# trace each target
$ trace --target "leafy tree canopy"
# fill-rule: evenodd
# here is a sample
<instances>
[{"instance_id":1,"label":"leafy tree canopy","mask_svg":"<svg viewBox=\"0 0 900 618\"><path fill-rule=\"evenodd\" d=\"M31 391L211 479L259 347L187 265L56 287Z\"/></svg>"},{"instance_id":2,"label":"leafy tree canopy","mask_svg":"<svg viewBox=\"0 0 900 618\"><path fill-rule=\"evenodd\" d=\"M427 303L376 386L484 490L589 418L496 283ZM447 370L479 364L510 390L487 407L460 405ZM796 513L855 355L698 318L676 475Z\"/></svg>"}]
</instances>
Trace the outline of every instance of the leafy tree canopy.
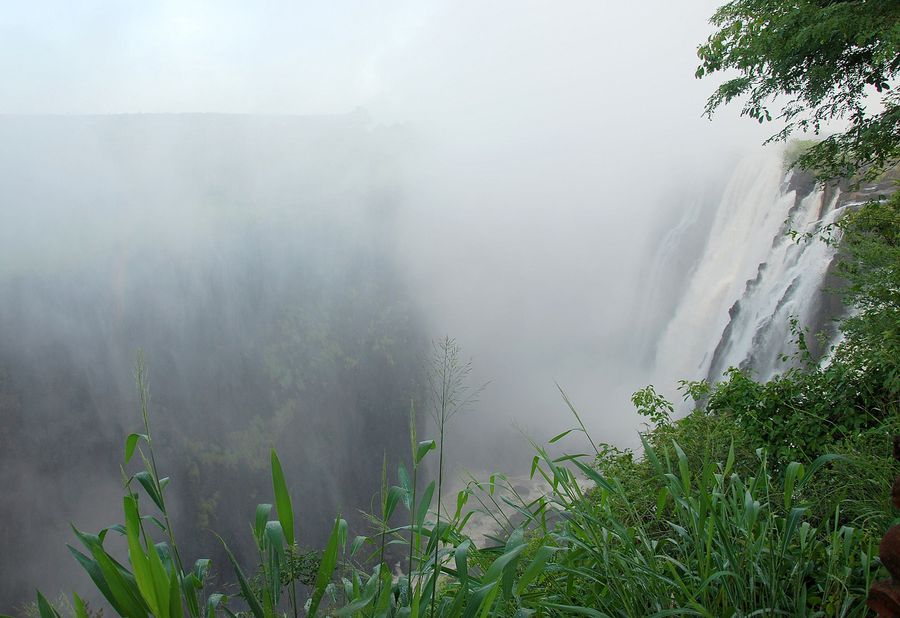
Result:
<instances>
[{"instance_id":1,"label":"leafy tree canopy","mask_svg":"<svg viewBox=\"0 0 900 618\"><path fill-rule=\"evenodd\" d=\"M768 140L783 140L796 131L819 133L829 121L843 119L850 123L846 131L827 137L800 156L795 164L814 171L822 179L861 175L872 177L900 160L900 93L896 90L900 64L900 3L896 0L734 0L719 8L710 21L718 30L697 50L701 63L696 72L697 78L723 71L728 77L707 100L706 115L711 116L722 105L740 97L744 102L742 114L763 122L782 120L786 126Z\"/></svg>"}]
</instances>

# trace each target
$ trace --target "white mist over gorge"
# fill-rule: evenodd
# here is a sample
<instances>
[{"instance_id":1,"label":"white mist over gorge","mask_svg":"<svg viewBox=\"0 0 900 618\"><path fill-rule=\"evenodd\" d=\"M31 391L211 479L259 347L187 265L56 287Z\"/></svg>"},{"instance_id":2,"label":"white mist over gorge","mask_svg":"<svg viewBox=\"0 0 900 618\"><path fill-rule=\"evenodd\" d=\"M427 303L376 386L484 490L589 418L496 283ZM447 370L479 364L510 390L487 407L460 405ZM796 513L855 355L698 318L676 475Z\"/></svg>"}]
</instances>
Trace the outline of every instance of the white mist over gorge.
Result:
<instances>
[{"instance_id":1,"label":"white mist over gorge","mask_svg":"<svg viewBox=\"0 0 900 618\"><path fill-rule=\"evenodd\" d=\"M319 547L338 511L352 518L372 505L385 453L393 469L409 448L406 422L411 400L423 401L430 341L449 333L473 361L472 383L488 383L473 407L450 425L447 456L453 470L525 470L532 456L525 435L543 441L574 423L554 383L566 390L595 439L632 447L640 421L628 398L651 382L667 393L679 378L714 378L732 364L772 375L788 348L790 316L817 330L828 327L832 300L821 292L835 255L824 243L792 244L786 229L818 234L855 196L786 171L780 147L761 147L769 129L722 116L714 127L700 115L711 85L693 80L697 50L717 2L673 3L656 0L633 6L593 2L242 3L193 1L138 4L35 2L0 9L0 370L0 613L31 600L35 581L49 594L84 586L87 578L65 547L74 525L93 532L121 510L120 470L123 437L141 427L132 367L142 349L150 375L152 419L178 522L204 532L187 544L192 553L223 557L213 532L235 538L238 556L253 556L246 524L258 502L269 501L268 452L275 446L302 501L296 505L304 544ZM419 436L431 437L425 410Z\"/></svg>"}]
</instances>

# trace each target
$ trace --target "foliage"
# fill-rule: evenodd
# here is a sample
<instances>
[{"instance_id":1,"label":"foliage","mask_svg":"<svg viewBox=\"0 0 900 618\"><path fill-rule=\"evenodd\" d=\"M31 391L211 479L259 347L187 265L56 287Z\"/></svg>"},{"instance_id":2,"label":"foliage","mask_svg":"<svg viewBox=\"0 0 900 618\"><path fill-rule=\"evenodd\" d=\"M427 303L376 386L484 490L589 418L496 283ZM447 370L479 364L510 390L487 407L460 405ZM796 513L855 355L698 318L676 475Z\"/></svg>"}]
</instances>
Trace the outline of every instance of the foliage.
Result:
<instances>
[{"instance_id":1,"label":"foliage","mask_svg":"<svg viewBox=\"0 0 900 618\"><path fill-rule=\"evenodd\" d=\"M683 448L676 441L660 449L645 441L646 478L659 490L651 508L633 501L624 488L634 480L604 476L579 456L554 458L539 446L531 474L546 483L547 495L529 503L522 500L511 483L495 476L489 483L473 483L458 496L458 506L472 499L497 505L493 512L508 521L497 501L519 516L519 521L496 546L481 549L464 533L467 519L460 506L441 534L447 544L441 551L439 592L431 596L435 573L427 551L421 569L391 581L378 572L355 567L343 580L343 599L332 612L338 616L559 616L745 615L753 612L861 616L867 611L862 601L878 566L861 529L824 520L818 527L804 517L809 506L800 496L835 457L826 455L806 466L791 462L782 478L774 475L762 451L748 476L735 473L736 449L729 446L724 462L706 458L693 467ZM411 528L433 538L436 520L429 517L421 528L415 523L390 530L398 534ZM594 490L583 489L582 473L596 485ZM359 544L375 543L375 538L365 538ZM431 600L435 611L423 613ZM549 523L554 512L558 514L556 525Z\"/></svg>"},{"instance_id":2,"label":"foliage","mask_svg":"<svg viewBox=\"0 0 900 618\"><path fill-rule=\"evenodd\" d=\"M130 618L153 616L165 618L188 615L195 618L214 610L224 595L211 595L202 606L199 595L209 572L210 560L198 559L190 570L185 569L177 546L165 499L165 491L170 479L160 476L155 457L149 419L149 392L143 360L139 354L135 375L140 399L144 433L132 433L125 440L125 462L126 466L137 452L144 468L129 476L123 471L125 494L123 499L124 525L116 524L93 534L83 532L72 526L74 533L86 550L87 554L69 545L69 550L89 575L99 591L118 615ZM105 542L111 531L126 539L129 569L110 554ZM139 491L155 506L156 514L141 514L139 508ZM38 600L42 618L54 615L55 609L42 607L40 594ZM166 540L153 542L152 526L162 531ZM80 616L84 609L75 596L76 615Z\"/></svg>"},{"instance_id":3,"label":"foliage","mask_svg":"<svg viewBox=\"0 0 900 618\"><path fill-rule=\"evenodd\" d=\"M883 393L880 408L892 407L896 410L900 393L900 192L895 192L889 200L881 202L871 202L840 220L839 227L843 235L840 246L848 255L839 265L838 271L848 283L844 296L856 311L841 323L846 342L836 350L835 358L840 362L851 363L863 357L866 365L858 370L867 374L869 381Z\"/></svg>"},{"instance_id":4,"label":"foliage","mask_svg":"<svg viewBox=\"0 0 900 618\"><path fill-rule=\"evenodd\" d=\"M718 9L710 21L718 30L697 50L701 62L696 77L722 72L730 75L709 98L705 111L710 117L720 106L738 98L743 100L742 114L763 123L777 118L786 124L772 139L785 139L797 130L819 133L825 124L836 119L850 123L846 131L827 137L797 158L799 167L817 171L822 178L850 177L867 165L870 178L900 158L900 95L893 89L900 67L900 5L890 1L850 0L733 0ZM878 96L882 112L869 112L867 97Z\"/></svg>"}]
</instances>

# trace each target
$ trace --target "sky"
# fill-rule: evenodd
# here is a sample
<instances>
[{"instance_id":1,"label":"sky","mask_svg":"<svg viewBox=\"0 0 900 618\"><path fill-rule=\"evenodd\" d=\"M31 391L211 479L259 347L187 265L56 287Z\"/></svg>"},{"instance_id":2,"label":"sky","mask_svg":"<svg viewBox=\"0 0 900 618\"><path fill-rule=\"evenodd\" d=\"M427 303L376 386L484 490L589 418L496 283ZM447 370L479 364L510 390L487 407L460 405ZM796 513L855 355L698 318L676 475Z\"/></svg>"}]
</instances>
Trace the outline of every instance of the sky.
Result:
<instances>
[{"instance_id":1,"label":"sky","mask_svg":"<svg viewBox=\"0 0 900 618\"><path fill-rule=\"evenodd\" d=\"M511 97L539 98L548 104L576 96L600 114L617 109L612 100L654 99L676 85L680 95L691 90L695 48L709 32L706 21L716 2L669 3L656 0L635 4L600 2L412 2L408 1L256 2L173 0L155 2L63 1L4 2L0 14L0 74L4 75L0 113L226 112L294 114L331 113L362 107L399 111L415 102L417 107L449 98L468 111Z\"/></svg>"}]
</instances>

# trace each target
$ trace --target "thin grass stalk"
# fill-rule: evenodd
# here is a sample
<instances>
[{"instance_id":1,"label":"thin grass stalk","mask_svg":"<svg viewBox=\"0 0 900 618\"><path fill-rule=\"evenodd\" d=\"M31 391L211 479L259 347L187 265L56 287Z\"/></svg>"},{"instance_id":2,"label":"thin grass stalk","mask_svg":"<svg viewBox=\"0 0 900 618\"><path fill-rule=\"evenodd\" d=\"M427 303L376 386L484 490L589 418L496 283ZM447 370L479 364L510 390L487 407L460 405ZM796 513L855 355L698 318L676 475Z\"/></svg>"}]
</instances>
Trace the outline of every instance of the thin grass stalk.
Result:
<instances>
[{"instance_id":1,"label":"thin grass stalk","mask_svg":"<svg viewBox=\"0 0 900 618\"><path fill-rule=\"evenodd\" d=\"M386 544L386 532L388 527L387 516L387 495L388 491L387 482L387 464L386 453L383 453L382 479L381 482L381 493L380 497L382 518L379 522L380 528L380 540L378 568L377 575L378 583L375 594L373 598L373 615L377 608L377 604L380 598L382 589L382 572L384 564L384 555Z\"/></svg>"},{"instance_id":2,"label":"thin grass stalk","mask_svg":"<svg viewBox=\"0 0 900 618\"><path fill-rule=\"evenodd\" d=\"M415 519L417 510L416 498L417 494L418 452L417 427L415 408L414 402L410 400L409 425L411 453L412 481L412 492L410 514L410 531L408 565L408 569L407 574L408 578L409 600L412 605L413 592L412 587L414 545L418 545L419 532L416 529L416 523Z\"/></svg>"},{"instance_id":3,"label":"thin grass stalk","mask_svg":"<svg viewBox=\"0 0 900 618\"><path fill-rule=\"evenodd\" d=\"M448 367L449 339L445 338L442 344L443 357L440 364L440 372L441 386L438 415L439 449L439 462L437 492L437 511L436 524L434 530L437 537L435 544L435 550L433 571L434 575L434 589L432 593L430 608L432 618L435 616L436 593L440 540L440 533L442 489L444 443L448 390Z\"/></svg>"},{"instance_id":4,"label":"thin grass stalk","mask_svg":"<svg viewBox=\"0 0 900 618\"><path fill-rule=\"evenodd\" d=\"M160 485L158 471L152 446L152 438L149 420L149 387L147 383L145 363L142 350L137 354L135 377L139 393L141 409L148 449L150 456L151 478L160 500L162 513L166 525L166 529L180 579L184 572L183 564L178 550L166 505L162 486Z\"/></svg>"}]
</instances>

